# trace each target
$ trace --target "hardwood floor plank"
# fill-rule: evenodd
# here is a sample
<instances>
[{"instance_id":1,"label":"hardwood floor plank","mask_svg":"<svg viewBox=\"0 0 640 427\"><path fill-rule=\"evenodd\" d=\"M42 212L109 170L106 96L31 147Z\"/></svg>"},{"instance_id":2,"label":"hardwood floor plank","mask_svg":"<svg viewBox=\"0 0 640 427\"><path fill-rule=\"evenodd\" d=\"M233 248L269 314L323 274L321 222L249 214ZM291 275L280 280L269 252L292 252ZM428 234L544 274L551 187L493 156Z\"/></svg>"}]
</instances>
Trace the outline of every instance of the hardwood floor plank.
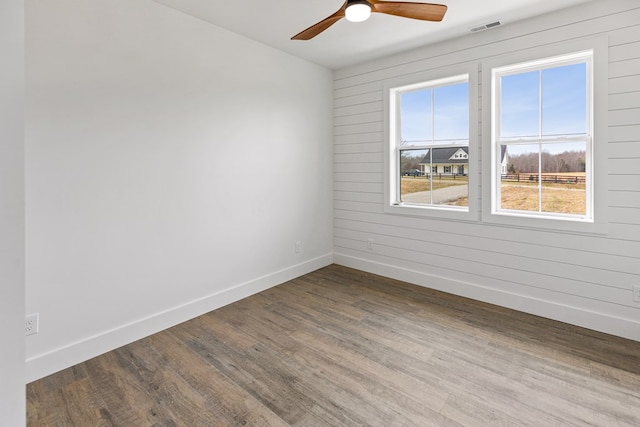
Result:
<instances>
[{"instance_id":1,"label":"hardwood floor plank","mask_svg":"<svg viewBox=\"0 0 640 427\"><path fill-rule=\"evenodd\" d=\"M447 400L441 411L442 415L463 425L468 426L474 425L489 426L534 426L538 424L531 424L522 419L514 418L495 408L485 405L473 398L467 396L455 395L450 395Z\"/></svg>"},{"instance_id":2,"label":"hardwood floor plank","mask_svg":"<svg viewBox=\"0 0 640 427\"><path fill-rule=\"evenodd\" d=\"M286 323L293 323L271 311L266 309L258 311L247 305L240 305L238 310L230 310L218 316L219 319L225 322L238 333L241 333L251 339L253 343L258 342L276 348L280 351L289 355L298 350L303 345L299 342L291 338L292 334L298 327L287 326ZM282 331L277 334L272 333L275 330Z\"/></svg>"},{"instance_id":3,"label":"hardwood floor plank","mask_svg":"<svg viewBox=\"0 0 640 427\"><path fill-rule=\"evenodd\" d=\"M409 375L377 360L377 356L373 355L369 351L354 347L350 344L342 342L328 335L317 334L313 331L306 331L295 335L308 342L318 343L313 348L320 348L323 355L338 363L342 362L350 366L357 366L362 373L373 382L383 384L391 390L398 393L404 394L406 398L413 400L415 405L423 406L435 411L439 411L447 400L448 394L434 388L432 384L422 381L414 376Z\"/></svg>"},{"instance_id":4,"label":"hardwood floor plank","mask_svg":"<svg viewBox=\"0 0 640 427\"><path fill-rule=\"evenodd\" d=\"M182 377L191 388L189 394L196 392L200 403L197 408L190 409L193 415L188 418L193 425L197 425L191 419L196 416L208 416L212 419L205 419L201 425L206 426L268 425L275 426L283 426L287 425L280 418L253 398L250 394L216 369L199 355L194 353L178 338L172 333L154 335L148 338L149 346L155 350L162 359L163 370L172 372Z\"/></svg>"},{"instance_id":5,"label":"hardwood floor plank","mask_svg":"<svg viewBox=\"0 0 640 427\"><path fill-rule=\"evenodd\" d=\"M314 406L303 418L293 425L295 427L333 427L343 425L345 425L344 421L340 419L335 417L320 406Z\"/></svg>"},{"instance_id":6,"label":"hardwood floor plank","mask_svg":"<svg viewBox=\"0 0 640 427\"><path fill-rule=\"evenodd\" d=\"M426 402L422 402L414 397L424 395L427 390L427 384L421 384L420 388L410 389L400 392L390 386L387 381L381 382L376 381L374 377L345 361L337 361L316 350L308 349L295 355L310 371L315 377L314 386L321 395L334 396L323 405L324 409L328 411L337 407L341 413L347 413L352 416L348 425L418 426L441 425L446 419L436 410L430 409ZM411 414L406 412L408 407L412 408Z\"/></svg>"},{"instance_id":7,"label":"hardwood floor plank","mask_svg":"<svg viewBox=\"0 0 640 427\"><path fill-rule=\"evenodd\" d=\"M247 349L239 350L223 342L212 339L206 340L195 338L188 339L186 336L177 334L193 352L198 354L219 371L231 379L241 387L248 391L251 396L260 402L288 423L294 423L306 413L313 403L310 399L294 387L297 378L282 367L277 359L272 359L260 364L261 353L262 348L257 344Z\"/></svg>"},{"instance_id":8,"label":"hardwood floor plank","mask_svg":"<svg viewBox=\"0 0 640 427\"><path fill-rule=\"evenodd\" d=\"M162 407L161 403L152 399L148 392L156 386L152 383L148 384L140 378L139 368L132 363L127 363L126 357L121 354L125 349L119 349L86 362L91 379L106 405L114 420L117 419L119 425L133 425L140 424L147 425L162 424L171 419L170 414ZM137 345L139 343L134 343L126 347L126 351Z\"/></svg>"},{"instance_id":9,"label":"hardwood floor plank","mask_svg":"<svg viewBox=\"0 0 640 427\"><path fill-rule=\"evenodd\" d=\"M640 426L640 343L334 265L288 282L27 385L27 417L29 426L306 426L555 426Z\"/></svg>"},{"instance_id":10,"label":"hardwood floor plank","mask_svg":"<svg viewBox=\"0 0 640 427\"><path fill-rule=\"evenodd\" d=\"M29 422L35 425L58 426L81 425L93 425L102 427L113 426L110 413L106 409L97 394L95 390L91 390L91 385L88 378L84 378L73 383L56 389L52 393L53 400L58 404L62 403L64 409L40 419L30 419Z\"/></svg>"},{"instance_id":11,"label":"hardwood floor plank","mask_svg":"<svg viewBox=\"0 0 640 427\"><path fill-rule=\"evenodd\" d=\"M501 375L496 375L484 369L457 359L447 352L436 352L432 359L433 364L432 370L440 373L439 377L443 388L449 391L451 395L471 402L480 407L491 408L505 414L510 418L518 419L522 425L547 426L564 425L574 425L564 420L562 412L550 412L538 407L537 400L547 396L537 394L517 380Z\"/></svg>"},{"instance_id":12,"label":"hardwood floor plank","mask_svg":"<svg viewBox=\"0 0 640 427\"><path fill-rule=\"evenodd\" d=\"M598 380L594 379L587 385L582 374L563 368L557 368L550 365L533 370L527 370L523 379L523 383L535 390L540 394L555 395L556 390L562 389L564 393L544 402L544 407L551 411L563 411L567 419L570 415L578 424L613 425L619 425L638 426L639 407L629 405L628 394L632 394L640 402L640 389L623 391Z\"/></svg>"}]
</instances>

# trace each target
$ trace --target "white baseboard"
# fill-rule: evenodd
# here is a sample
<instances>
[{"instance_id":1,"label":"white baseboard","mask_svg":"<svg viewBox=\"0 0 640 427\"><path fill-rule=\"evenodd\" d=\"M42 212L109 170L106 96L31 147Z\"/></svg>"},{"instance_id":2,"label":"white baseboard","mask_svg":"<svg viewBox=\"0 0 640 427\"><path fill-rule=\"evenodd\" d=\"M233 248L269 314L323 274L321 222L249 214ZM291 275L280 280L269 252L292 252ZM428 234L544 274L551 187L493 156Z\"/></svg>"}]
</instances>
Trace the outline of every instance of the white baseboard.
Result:
<instances>
[{"instance_id":1,"label":"white baseboard","mask_svg":"<svg viewBox=\"0 0 640 427\"><path fill-rule=\"evenodd\" d=\"M221 307L331 264L334 256L330 253L243 283L235 285L226 289L196 300L172 308L118 327L97 334L58 348L48 352L30 357L26 360L26 382L28 383L41 378L132 342L163 330Z\"/></svg>"},{"instance_id":2,"label":"white baseboard","mask_svg":"<svg viewBox=\"0 0 640 427\"><path fill-rule=\"evenodd\" d=\"M453 294L539 316L590 329L633 340L640 341L640 322L636 320L617 317L580 308L509 292L503 290L450 279L439 276L372 261L339 253L334 253L334 263L374 274Z\"/></svg>"}]
</instances>

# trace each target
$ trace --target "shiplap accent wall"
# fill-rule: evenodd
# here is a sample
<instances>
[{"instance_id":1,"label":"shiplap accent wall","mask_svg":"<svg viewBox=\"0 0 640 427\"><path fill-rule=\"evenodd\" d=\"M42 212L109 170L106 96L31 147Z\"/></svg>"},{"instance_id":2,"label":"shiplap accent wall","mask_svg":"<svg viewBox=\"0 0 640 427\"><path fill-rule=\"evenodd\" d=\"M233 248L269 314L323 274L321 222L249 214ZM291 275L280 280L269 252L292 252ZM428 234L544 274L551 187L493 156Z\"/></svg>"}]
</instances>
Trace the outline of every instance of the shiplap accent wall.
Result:
<instances>
[{"instance_id":1,"label":"shiplap accent wall","mask_svg":"<svg viewBox=\"0 0 640 427\"><path fill-rule=\"evenodd\" d=\"M334 258L337 263L430 287L633 339L640 340L640 303L632 301L632 286L640 284L640 3L635 0L598 1L450 41L339 70L334 75ZM389 79L467 62L481 64L483 60L515 51L583 38L603 36L608 38L608 141L595 141L597 149L606 151L608 174L597 176L598 184L607 186L606 234L567 233L491 225L486 223L438 220L383 213L384 152L383 83ZM490 129L488 124L480 123L480 142L483 129ZM373 249L368 249L367 240L374 239Z\"/></svg>"}]
</instances>

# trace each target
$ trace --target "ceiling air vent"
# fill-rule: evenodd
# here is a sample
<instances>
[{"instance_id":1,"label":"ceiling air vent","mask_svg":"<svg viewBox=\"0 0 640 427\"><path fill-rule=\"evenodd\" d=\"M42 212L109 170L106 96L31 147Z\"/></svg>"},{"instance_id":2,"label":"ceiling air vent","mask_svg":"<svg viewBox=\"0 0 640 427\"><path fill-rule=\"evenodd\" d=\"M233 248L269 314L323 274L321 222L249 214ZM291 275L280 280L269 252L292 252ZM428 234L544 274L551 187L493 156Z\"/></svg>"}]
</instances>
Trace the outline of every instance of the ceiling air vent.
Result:
<instances>
[{"instance_id":1,"label":"ceiling air vent","mask_svg":"<svg viewBox=\"0 0 640 427\"><path fill-rule=\"evenodd\" d=\"M499 20L492 22L478 26L471 28L470 31L473 32L483 31L489 29L502 25L502 22Z\"/></svg>"}]
</instances>

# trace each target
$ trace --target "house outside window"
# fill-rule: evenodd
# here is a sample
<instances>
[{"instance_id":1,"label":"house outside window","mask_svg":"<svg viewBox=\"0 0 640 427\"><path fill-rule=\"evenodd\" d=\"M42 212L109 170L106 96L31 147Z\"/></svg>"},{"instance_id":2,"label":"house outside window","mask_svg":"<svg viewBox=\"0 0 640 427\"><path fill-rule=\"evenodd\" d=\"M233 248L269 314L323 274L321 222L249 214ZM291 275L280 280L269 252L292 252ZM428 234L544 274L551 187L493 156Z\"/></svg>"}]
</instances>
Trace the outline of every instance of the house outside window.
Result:
<instances>
[{"instance_id":1,"label":"house outside window","mask_svg":"<svg viewBox=\"0 0 640 427\"><path fill-rule=\"evenodd\" d=\"M432 171L435 175L439 171L444 174L452 174L454 173L463 176L468 174L469 164L468 147L464 147L460 148L456 147L440 147L436 148L430 149L422 160L420 164L427 166L433 163Z\"/></svg>"},{"instance_id":2,"label":"house outside window","mask_svg":"<svg viewBox=\"0 0 640 427\"><path fill-rule=\"evenodd\" d=\"M470 174L470 168L477 170L469 162L476 161L470 148L470 135L477 135L477 107L471 109L470 103L477 106L477 67L466 65L464 69L473 71L448 77L429 79L407 84L387 85L388 114L386 118L388 126L388 157L386 181L389 203L384 210L388 212L462 218L468 218L470 200L474 204L473 213L477 211L475 205L477 198L470 194L477 186L469 186L469 180L476 180ZM405 176L404 171L416 168L421 171L421 177Z\"/></svg>"}]
</instances>

